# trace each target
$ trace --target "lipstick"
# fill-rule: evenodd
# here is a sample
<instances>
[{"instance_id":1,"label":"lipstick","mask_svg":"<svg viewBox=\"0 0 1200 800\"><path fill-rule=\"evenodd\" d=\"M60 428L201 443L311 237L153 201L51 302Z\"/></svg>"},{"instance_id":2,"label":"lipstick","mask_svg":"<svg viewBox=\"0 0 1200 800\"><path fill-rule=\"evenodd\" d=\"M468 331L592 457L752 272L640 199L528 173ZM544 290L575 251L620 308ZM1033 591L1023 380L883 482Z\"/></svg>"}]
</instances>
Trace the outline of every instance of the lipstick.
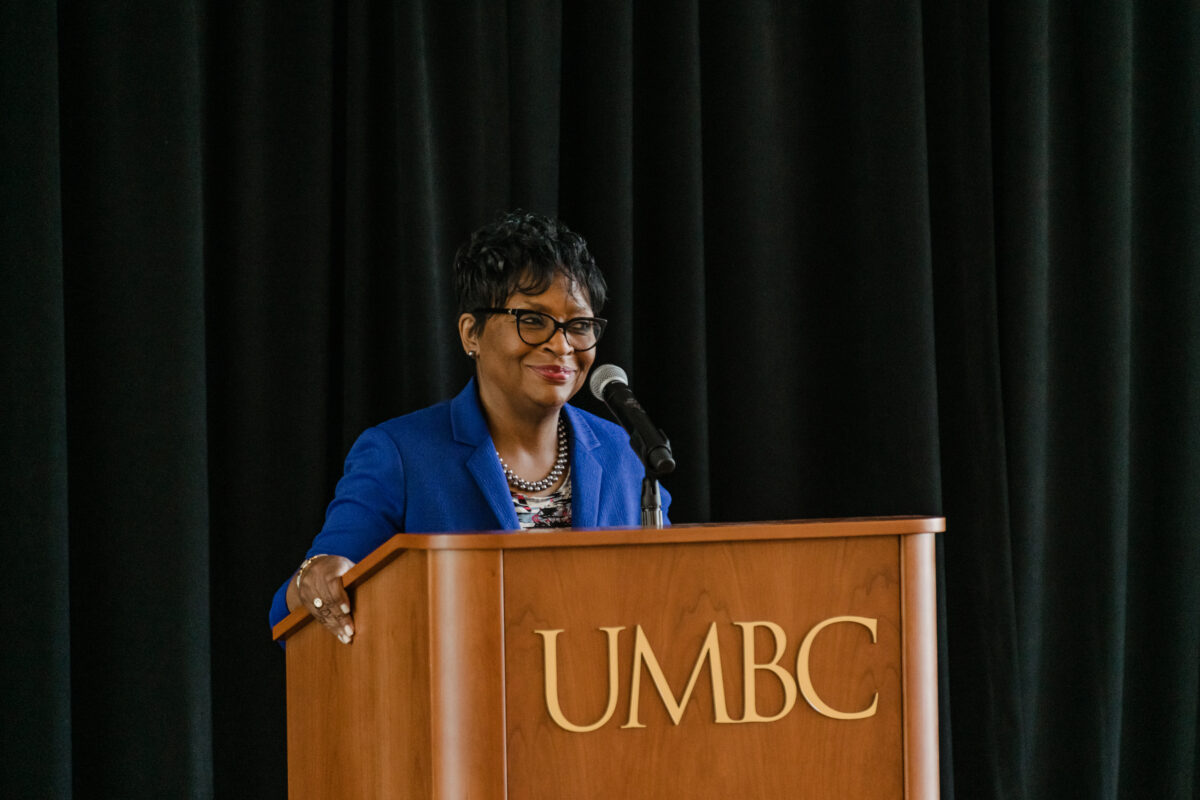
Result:
<instances>
[{"instance_id":1,"label":"lipstick","mask_svg":"<svg viewBox=\"0 0 1200 800\"><path fill-rule=\"evenodd\" d=\"M577 370L568 367L556 365L531 366L534 371L547 380L554 383L565 383L571 380Z\"/></svg>"}]
</instances>

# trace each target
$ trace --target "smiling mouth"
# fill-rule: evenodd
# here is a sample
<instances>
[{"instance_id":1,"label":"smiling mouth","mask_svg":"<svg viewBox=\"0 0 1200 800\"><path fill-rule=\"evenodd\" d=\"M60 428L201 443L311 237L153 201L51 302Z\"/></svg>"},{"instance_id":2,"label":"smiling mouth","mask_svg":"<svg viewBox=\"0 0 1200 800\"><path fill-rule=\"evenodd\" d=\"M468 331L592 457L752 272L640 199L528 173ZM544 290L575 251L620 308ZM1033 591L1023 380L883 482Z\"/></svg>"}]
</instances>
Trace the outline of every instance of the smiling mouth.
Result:
<instances>
[{"instance_id":1,"label":"smiling mouth","mask_svg":"<svg viewBox=\"0 0 1200 800\"><path fill-rule=\"evenodd\" d=\"M532 367L532 369L548 379L559 381L565 381L575 374L575 370L568 367L551 365L547 366L540 366Z\"/></svg>"}]
</instances>

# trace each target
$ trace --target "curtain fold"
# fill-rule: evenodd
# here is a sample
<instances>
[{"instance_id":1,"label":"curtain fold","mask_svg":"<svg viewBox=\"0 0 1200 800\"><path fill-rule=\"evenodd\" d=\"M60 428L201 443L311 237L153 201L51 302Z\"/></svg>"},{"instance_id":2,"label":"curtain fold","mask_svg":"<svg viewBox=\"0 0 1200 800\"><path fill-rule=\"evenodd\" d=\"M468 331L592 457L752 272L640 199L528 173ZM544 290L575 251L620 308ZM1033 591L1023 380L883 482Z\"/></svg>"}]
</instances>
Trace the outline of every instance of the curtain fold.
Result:
<instances>
[{"instance_id":1,"label":"curtain fold","mask_svg":"<svg viewBox=\"0 0 1200 800\"><path fill-rule=\"evenodd\" d=\"M262 637L263 609L284 577L271 553L298 560L321 522L312 497L328 494L344 453L342 438L344 363L345 234L342 166L350 157L338 153L337 110L342 104L336 66L345 47L332 35L341 23L333 6L241 3L213 5L208 11L205 44L205 217L210 513L214 778L218 796L280 796L285 743L283 684L252 677L277 673L281 663L275 648L247 646Z\"/></svg>"},{"instance_id":2,"label":"curtain fold","mask_svg":"<svg viewBox=\"0 0 1200 800\"><path fill-rule=\"evenodd\" d=\"M53 8L29 4L0 13L0 97L6 107L26 110L0 123L0 259L4 284L0 296L0 383L4 388L0 446L3 457L3 500L8 526L5 548L11 564L4 594L10 601L7 653L0 660L0 705L5 711L5 724L0 727L0 747L9 763L22 765L20 770L0 769L0 794L18 795L25 786L54 797L69 795L72 781L70 578L67 451L66 356L63 297L63 237L60 183L57 25Z\"/></svg>"},{"instance_id":3,"label":"curtain fold","mask_svg":"<svg viewBox=\"0 0 1200 800\"><path fill-rule=\"evenodd\" d=\"M1128 608L1120 657L1128 664L1122 675L1119 792L1126 797L1142 793L1165 797L1200 797L1200 687L1200 656L1200 555L1195 528L1200 515L1200 349L1200 155L1200 69L1200 8L1187 3L1154 10L1135 7L1132 19L1131 300L1130 342L1131 372L1128 530L1126 576Z\"/></svg>"},{"instance_id":4,"label":"curtain fold","mask_svg":"<svg viewBox=\"0 0 1200 800\"><path fill-rule=\"evenodd\" d=\"M636 350L626 362L631 382L651 376L638 398L651 409L677 408L676 425L691 432L687 440L672 442L679 468L669 479L674 495L690 497L691 513L701 520L711 515L709 365L709 307L711 290L704 238L705 203L703 85L700 40L701 10L697 2L634 4L632 55L632 198L631 219L633 263L632 304L613 303L615 317L631 329L633 340L654 345ZM679 34L665 39L655 32L675 29ZM674 397L688 396L688 404L676 404Z\"/></svg>"},{"instance_id":5,"label":"curtain fold","mask_svg":"<svg viewBox=\"0 0 1200 800\"><path fill-rule=\"evenodd\" d=\"M71 727L75 792L111 796L149 796L157 792L201 798L212 794L212 715L209 610L209 489L207 481L206 339L204 294L201 13L197 7L70 6L61 9L58 19L61 201L70 536Z\"/></svg>"},{"instance_id":6,"label":"curtain fold","mask_svg":"<svg viewBox=\"0 0 1200 800\"><path fill-rule=\"evenodd\" d=\"M1024 789L1020 754L1022 703L994 703L997 698L1020 697L1011 526L1008 510L1007 460L1000 353L992 131L993 119L989 21L977 5L950 2L926 5L923 16L924 62L931 210L930 230L934 276L935 337L938 367L939 448L942 479L943 512L951 522L950 533L942 537L939 586L947 608L942 612L947 628L938 657L942 668L942 784L966 796L1022 798ZM971 733L958 737L951 721L960 713ZM966 721L987 707L988 725L975 726Z\"/></svg>"},{"instance_id":7,"label":"curtain fold","mask_svg":"<svg viewBox=\"0 0 1200 800\"><path fill-rule=\"evenodd\" d=\"M586 236L610 283L609 331L597 357L621 365L676 449L674 522L913 513L947 515L939 549L943 798L1194 797L1200 789L1200 278L1200 8L1185 0L1081 6L1053 0L866 3L554 2L191 3L170 8L124 0L102 6L20 4L0 10L0 166L5 474L17 614L4 659L4 796L282 796L285 770L282 656L265 634L266 604L319 527L347 448L364 427L452 395L470 374L456 337L451 257L467 233L510 207L553 213Z\"/></svg>"}]
</instances>

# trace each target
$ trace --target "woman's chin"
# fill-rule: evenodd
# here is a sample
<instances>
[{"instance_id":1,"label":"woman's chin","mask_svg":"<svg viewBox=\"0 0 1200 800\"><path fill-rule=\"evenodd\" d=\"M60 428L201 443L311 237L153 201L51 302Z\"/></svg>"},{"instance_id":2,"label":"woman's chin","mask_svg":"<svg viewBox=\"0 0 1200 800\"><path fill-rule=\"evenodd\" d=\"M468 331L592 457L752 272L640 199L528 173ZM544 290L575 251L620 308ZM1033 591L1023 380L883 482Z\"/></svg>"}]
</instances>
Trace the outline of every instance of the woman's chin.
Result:
<instances>
[{"instance_id":1,"label":"woman's chin","mask_svg":"<svg viewBox=\"0 0 1200 800\"><path fill-rule=\"evenodd\" d=\"M560 407L568 402L574 395L578 388L575 382L567 384L543 384L534 388L529 395L534 402L544 407Z\"/></svg>"}]
</instances>

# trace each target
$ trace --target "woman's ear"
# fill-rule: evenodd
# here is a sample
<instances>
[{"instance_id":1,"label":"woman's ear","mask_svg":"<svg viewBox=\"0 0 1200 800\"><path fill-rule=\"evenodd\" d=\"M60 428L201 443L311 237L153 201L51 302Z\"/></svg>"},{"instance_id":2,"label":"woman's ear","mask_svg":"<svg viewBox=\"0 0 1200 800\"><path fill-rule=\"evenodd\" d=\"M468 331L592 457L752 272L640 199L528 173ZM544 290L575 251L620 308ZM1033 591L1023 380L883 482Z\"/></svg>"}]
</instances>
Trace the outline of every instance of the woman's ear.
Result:
<instances>
[{"instance_id":1,"label":"woman's ear","mask_svg":"<svg viewBox=\"0 0 1200 800\"><path fill-rule=\"evenodd\" d=\"M458 328L464 352L470 357L474 359L479 349L478 336L475 332L476 324L476 318L473 314L465 313L458 318Z\"/></svg>"}]
</instances>

